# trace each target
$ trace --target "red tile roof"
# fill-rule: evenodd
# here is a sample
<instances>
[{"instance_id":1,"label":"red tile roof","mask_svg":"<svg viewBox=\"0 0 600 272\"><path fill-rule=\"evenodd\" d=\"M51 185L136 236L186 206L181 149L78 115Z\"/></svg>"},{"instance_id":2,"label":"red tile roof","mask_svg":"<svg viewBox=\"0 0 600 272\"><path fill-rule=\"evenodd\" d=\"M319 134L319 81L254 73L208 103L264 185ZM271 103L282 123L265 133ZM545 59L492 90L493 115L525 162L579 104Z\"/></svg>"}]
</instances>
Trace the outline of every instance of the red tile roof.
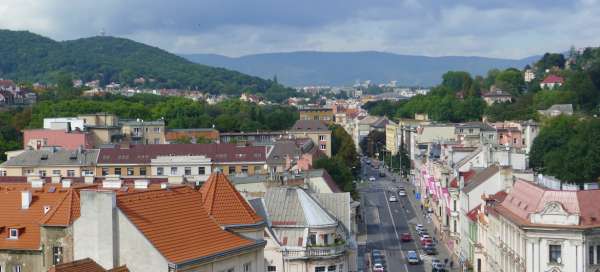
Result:
<instances>
[{"instance_id":1,"label":"red tile roof","mask_svg":"<svg viewBox=\"0 0 600 272\"><path fill-rule=\"evenodd\" d=\"M478 214L481 207L481 203L480 205L478 205L470 211L467 213L467 217L472 221L477 221L478 217Z\"/></svg>"},{"instance_id":2,"label":"red tile roof","mask_svg":"<svg viewBox=\"0 0 600 272\"><path fill-rule=\"evenodd\" d=\"M246 239L223 230L208 214L202 205L200 192L194 190L188 187L181 187L165 190L160 190L120 195L117 198L117 204L119 208L139 230L168 261L178 264L210 256L227 251L254 246L257 242Z\"/></svg>"},{"instance_id":3,"label":"red tile roof","mask_svg":"<svg viewBox=\"0 0 600 272\"><path fill-rule=\"evenodd\" d=\"M216 220L219 224L224 226L229 225L250 225L257 224L264 221L250 206L241 194L236 190L234 186L223 173L213 172L200 189L202 195L203 205L208 214Z\"/></svg>"},{"instance_id":4,"label":"red tile roof","mask_svg":"<svg viewBox=\"0 0 600 272\"><path fill-rule=\"evenodd\" d=\"M149 164L151 160L159 156L182 156L189 155L198 156L203 155L210 158L215 162L265 162L266 148L262 146L239 146L235 144L222 144L156 144L134 145L129 148L113 147L115 148L101 148L98 158L98 164Z\"/></svg>"},{"instance_id":5,"label":"red tile roof","mask_svg":"<svg viewBox=\"0 0 600 272\"><path fill-rule=\"evenodd\" d=\"M560 84L564 83L564 78L563 78L559 76L553 75L549 75L541 82L544 83L549 84L556 83L560 83Z\"/></svg>"},{"instance_id":6,"label":"red tile roof","mask_svg":"<svg viewBox=\"0 0 600 272\"><path fill-rule=\"evenodd\" d=\"M476 173L474 170L470 170L466 172L461 172L459 173L459 177L461 176L464 178L465 186L468 182ZM450 183L450 187L454 188L458 188L459 186L458 180L455 177Z\"/></svg>"},{"instance_id":7,"label":"red tile roof","mask_svg":"<svg viewBox=\"0 0 600 272\"><path fill-rule=\"evenodd\" d=\"M98 264L93 260L89 258L83 259L67 263L59 264L52 267L47 272L130 272L126 266L122 266L107 270Z\"/></svg>"}]
</instances>

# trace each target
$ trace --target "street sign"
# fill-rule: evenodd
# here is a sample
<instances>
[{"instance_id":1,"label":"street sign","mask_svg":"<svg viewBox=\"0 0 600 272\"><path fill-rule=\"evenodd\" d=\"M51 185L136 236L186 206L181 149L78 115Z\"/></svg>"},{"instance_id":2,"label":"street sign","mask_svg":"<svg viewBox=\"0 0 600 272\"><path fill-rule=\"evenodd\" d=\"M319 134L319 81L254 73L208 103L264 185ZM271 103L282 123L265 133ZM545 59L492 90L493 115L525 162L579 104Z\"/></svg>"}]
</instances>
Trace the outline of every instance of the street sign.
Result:
<instances>
[{"instance_id":1,"label":"street sign","mask_svg":"<svg viewBox=\"0 0 600 272\"><path fill-rule=\"evenodd\" d=\"M420 194L418 191L415 195L416 200L420 200Z\"/></svg>"}]
</instances>

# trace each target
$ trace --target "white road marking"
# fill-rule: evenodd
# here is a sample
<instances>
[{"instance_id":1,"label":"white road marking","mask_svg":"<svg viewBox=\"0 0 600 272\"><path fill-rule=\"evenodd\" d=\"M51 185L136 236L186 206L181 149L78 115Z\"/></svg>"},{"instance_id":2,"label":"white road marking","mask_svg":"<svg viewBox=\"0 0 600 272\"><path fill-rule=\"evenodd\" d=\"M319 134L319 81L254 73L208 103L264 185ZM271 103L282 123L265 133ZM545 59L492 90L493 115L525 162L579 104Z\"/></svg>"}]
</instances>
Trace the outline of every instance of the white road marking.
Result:
<instances>
[{"instance_id":1,"label":"white road marking","mask_svg":"<svg viewBox=\"0 0 600 272\"><path fill-rule=\"evenodd\" d=\"M400 239L395 223L395 222L390 206L388 201L386 201L386 206L387 206L392 223L394 231L395 234L398 242L400 243ZM402 256L402 258L405 258L402 248L402 245L400 244L400 252ZM386 197L386 200L388 199L387 192L384 192L384 196Z\"/></svg>"}]
</instances>

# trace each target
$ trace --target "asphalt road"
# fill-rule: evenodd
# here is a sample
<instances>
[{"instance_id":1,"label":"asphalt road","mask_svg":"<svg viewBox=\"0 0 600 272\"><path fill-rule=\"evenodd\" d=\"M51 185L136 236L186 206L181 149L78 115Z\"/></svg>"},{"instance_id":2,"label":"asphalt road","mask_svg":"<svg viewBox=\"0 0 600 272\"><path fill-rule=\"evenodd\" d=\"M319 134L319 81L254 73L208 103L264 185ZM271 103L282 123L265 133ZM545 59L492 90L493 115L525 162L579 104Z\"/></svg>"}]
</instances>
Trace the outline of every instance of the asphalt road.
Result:
<instances>
[{"instance_id":1,"label":"asphalt road","mask_svg":"<svg viewBox=\"0 0 600 272\"><path fill-rule=\"evenodd\" d=\"M368 184L360 189L363 218L365 223L363 225L367 235L366 247L359 252L367 254L373 249L384 250L386 257L385 271L431 271L431 262L432 258L444 259L448 254L439 246L437 247L440 252L439 256L428 256L423 253L420 245L418 236L415 232L415 224L422 224L427 225L422 216L418 216L409 199L412 195L410 186L401 182L394 182L390 176L378 177L379 171L363 163L363 175ZM407 264L406 252L411 250L417 251L423 260L422 264L416 265ZM401 243L400 239L401 235L407 232L411 233L414 241ZM396 190L400 186L405 187L409 196L399 197ZM399 202L389 202L389 197L392 193L397 196ZM368 183L368 178L372 176L378 180ZM363 271L371 271L366 266ZM430 229L429 233L434 234Z\"/></svg>"}]
</instances>

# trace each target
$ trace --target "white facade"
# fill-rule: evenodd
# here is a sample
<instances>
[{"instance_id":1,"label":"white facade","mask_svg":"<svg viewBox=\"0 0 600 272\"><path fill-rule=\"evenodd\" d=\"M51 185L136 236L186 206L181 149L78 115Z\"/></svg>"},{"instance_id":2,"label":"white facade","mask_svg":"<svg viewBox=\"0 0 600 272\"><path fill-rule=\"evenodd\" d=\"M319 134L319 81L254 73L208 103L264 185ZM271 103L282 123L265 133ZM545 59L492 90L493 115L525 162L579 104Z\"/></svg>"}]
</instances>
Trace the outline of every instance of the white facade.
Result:
<instances>
[{"instance_id":1,"label":"white facade","mask_svg":"<svg viewBox=\"0 0 600 272\"><path fill-rule=\"evenodd\" d=\"M211 159L204 156L159 156L151 160L151 175L158 177L171 176L186 177L186 179L193 181L206 181L212 172Z\"/></svg>"},{"instance_id":2,"label":"white facade","mask_svg":"<svg viewBox=\"0 0 600 272\"><path fill-rule=\"evenodd\" d=\"M45 129L58 130L64 130L68 128L70 126L71 130L74 130L78 129L82 131L83 131L85 127L85 123L84 120L76 117L64 117L60 118L44 118L43 123L43 128Z\"/></svg>"}]
</instances>

